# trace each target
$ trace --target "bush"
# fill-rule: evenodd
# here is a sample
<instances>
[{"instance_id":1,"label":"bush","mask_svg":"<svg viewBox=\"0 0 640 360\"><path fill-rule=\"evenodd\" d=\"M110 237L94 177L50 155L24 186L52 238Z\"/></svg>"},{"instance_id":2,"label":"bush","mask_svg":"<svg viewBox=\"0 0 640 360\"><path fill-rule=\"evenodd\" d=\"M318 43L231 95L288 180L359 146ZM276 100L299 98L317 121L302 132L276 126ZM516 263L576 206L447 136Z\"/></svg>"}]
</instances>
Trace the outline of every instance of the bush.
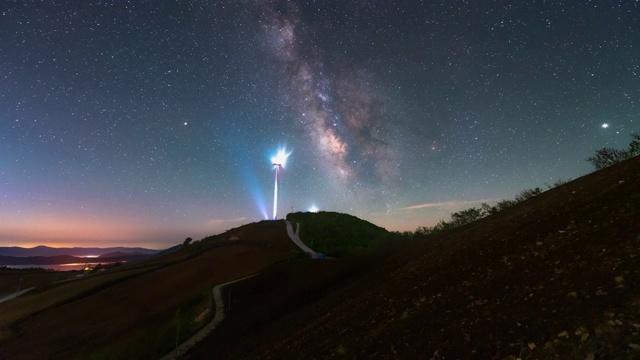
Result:
<instances>
[{"instance_id":1,"label":"bush","mask_svg":"<svg viewBox=\"0 0 640 360\"><path fill-rule=\"evenodd\" d=\"M587 158L586 160L594 165L595 169L599 170L634 157L640 155L640 133L631 132L632 140L627 150L621 150L612 148L604 147L596 151L594 155Z\"/></svg>"}]
</instances>

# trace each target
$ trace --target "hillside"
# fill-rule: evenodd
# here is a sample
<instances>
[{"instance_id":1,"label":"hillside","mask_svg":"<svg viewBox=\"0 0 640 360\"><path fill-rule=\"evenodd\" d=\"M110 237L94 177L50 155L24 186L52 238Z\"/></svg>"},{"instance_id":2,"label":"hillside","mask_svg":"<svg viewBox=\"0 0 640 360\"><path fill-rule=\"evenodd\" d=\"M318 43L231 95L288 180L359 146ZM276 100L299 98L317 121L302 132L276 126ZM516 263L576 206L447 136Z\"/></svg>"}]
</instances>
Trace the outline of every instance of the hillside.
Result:
<instances>
[{"instance_id":1,"label":"hillside","mask_svg":"<svg viewBox=\"0 0 640 360\"><path fill-rule=\"evenodd\" d=\"M276 266L253 278L229 287L233 308L220 328L192 352L192 358L204 358L213 353L225 358L270 359L304 358L309 359L340 358L421 359L621 359L640 358L640 237L640 157L596 172L546 192L500 213L463 227L418 241L389 253L377 253L365 258L320 262L300 261Z\"/></svg>"},{"instance_id":2,"label":"hillside","mask_svg":"<svg viewBox=\"0 0 640 360\"><path fill-rule=\"evenodd\" d=\"M452 231L411 242L394 243L387 230L348 215L332 213L295 213L290 220L302 223L301 238L314 246L338 246L332 249L361 255L318 262L296 256L299 252L287 237L283 221L267 221L243 226L192 243L178 250L114 269L37 288L22 297L0 304L0 358L19 359L74 358L157 358L173 347L176 327L189 328L209 304L210 286L260 272L257 276L229 286L224 295L229 309L219 327L188 354L188 358L248 358L276 359L303 358L466 358L515 359L560 358L564 359L633 358L640 356L640 303L638 258L640 254L640 158L634 159L584 177L544 193L505 211ZM21 275L1 275L0 280L12 279L7 288L24 286ZM387 244L382 252L375 244Z\"/></svg>"},{"instance_id":3,"label":"hillside","mask_svg":"<svg viewBox=\"0 0 640 360\"><path fill-rule=\"evenodd\" d=\"M150 258L84 277L53 283L48 286L39 287L20 297L0 304L0 359L96 358L157 358L171 350L175 343L176 321L182 324L182 333L194 326L193 319L209 306L210 289L214 285L253 274L280 262L286 261L295 247L288 238L283 221L247 225L195 243L182 250ZM19 287L23 277L18 271L8 274L0 273L0 280L11 280L14 289ZM239 240L229 241L233 235Z\"/></svg>"}]
</instances>

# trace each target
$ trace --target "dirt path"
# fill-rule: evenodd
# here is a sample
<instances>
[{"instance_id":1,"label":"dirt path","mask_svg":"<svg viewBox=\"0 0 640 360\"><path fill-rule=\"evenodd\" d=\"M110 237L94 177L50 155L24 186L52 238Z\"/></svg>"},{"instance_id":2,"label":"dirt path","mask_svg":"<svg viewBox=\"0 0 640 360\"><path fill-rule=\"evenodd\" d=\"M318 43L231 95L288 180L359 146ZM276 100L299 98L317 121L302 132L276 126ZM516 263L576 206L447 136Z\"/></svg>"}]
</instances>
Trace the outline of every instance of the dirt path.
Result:
<instances>
[{"instance_id":1,"label":"dirt path","mask_svg":"<svg viewBox=\"0 0 640 360\"><path fill-rule=\"evenodd\" d=\"M161 360L171 360L176 359L183 355L199 342L209 335L224 318L224 314L225 306L221 292L222 288L228 285L256 276L257 274L252 275L214 286L212 290L215 309L215 315L211 322L205 326L190 338L178 346L178 348L161 358Z\"/></svg>"},{"instance_id":2,"label":"dirt path","mask_svg":"<svg viewBox=\"0 0 640 360\"><path fill-rule=\"evenodd\" d=\"M31 288L24 289L8 295L4 297L0 298L0 303L14 299L18 297L35 288L36 287L29 287Z\"/></svg>"},{"instance_id":3,"label":"dirt path","mask_svg":"<svg viewBox=\"0 0 640 360\"><path fill-rule=\"evenodd\" d=\"M317 253L310 249L307 245L302 242L299 236L300 226L300 224L297 224L296 232L294 233L291 222L285 220L288 235L295 244L306 253L310 254L313 259L317 256Z\"/></svg>"},{"instance_id":4,"label":"dirt path","mask_svg":"<svg viewBox=\"0 0 640 360\"><path fill-rule=\"evenodd\" d=\"M252 275L214 286L212 290L215 309L215 314L213 320L190 338L181 344L173 351L161 358L161 360L173 360L178 358L183 355L199 342L209 335L222 321L224 318L225 305L223 300L221 291L223 287L252 277L257 275L258 273ZM316 252L312 250L302 242L299 236L300 225L298 223L295 233L293 229L291 222L285 220L288 235L290 238L300 249L314 257L316 256Z\"/></svg>"}]
</instances>

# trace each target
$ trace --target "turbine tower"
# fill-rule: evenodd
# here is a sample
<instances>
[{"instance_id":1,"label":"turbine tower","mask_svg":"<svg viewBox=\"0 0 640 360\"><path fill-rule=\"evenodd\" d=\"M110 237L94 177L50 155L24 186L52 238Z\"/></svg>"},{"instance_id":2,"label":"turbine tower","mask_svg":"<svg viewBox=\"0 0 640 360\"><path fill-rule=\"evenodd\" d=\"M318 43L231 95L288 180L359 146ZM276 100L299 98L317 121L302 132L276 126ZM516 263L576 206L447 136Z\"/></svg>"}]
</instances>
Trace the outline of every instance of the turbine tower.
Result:
<instances>
[{"instance_id":1,"label":"turbine tower","mask_svg":"<svg viewBox=\"0 0 640 360\"><path fill-rule=\"evenodd\" d=\"M277 220L277 208L278 188L278 178L279 170L282 166L281 164L273 163L273 165L275 169L275 179L274 194L273 215L273 220Z\"/></svg>"},{"instance_id":2,"label":"turbine tower","mask_svg":"<svg viewBox=\"0 0 640 360\"><path fill-rule=\"evenodd\" d=\"M284 167L286 163L287 159L290 154L286 152L286 149L280 149L275 157L272 157L271 161L275 169L275 176L274 195L273 216L273 220L277 220L277 213L278 203L277 205L278 197L278 180L280 169Z\"/></svg>"}]
</instances>

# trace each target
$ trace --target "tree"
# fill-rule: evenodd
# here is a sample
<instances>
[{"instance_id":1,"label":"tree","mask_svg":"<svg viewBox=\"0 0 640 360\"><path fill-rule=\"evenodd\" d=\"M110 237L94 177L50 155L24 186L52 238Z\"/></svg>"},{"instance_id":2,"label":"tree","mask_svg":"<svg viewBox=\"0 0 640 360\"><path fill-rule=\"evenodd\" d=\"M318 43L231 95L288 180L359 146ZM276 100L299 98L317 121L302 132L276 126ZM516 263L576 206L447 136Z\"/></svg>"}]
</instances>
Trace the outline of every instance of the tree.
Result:
<instances>
[{"instance_id":1,"label":"tree","mask_svg":"<svg viewBox=\"0 0 640 360\"><path fill-rule=\"evenodd\" d=\"M538 187L534 188L536 189L528 189L522 190L519 194L515 196L515 200L517 203L521 202L538 195L542 193L542 190Z\"/></svg>"},{"instance_id":2,"label":"tree","mask_svg":"<svg viewBox=\"0 0 640 360\"><path fill-rule=\"evenodd\" d=\"M602 169L625 160L627 159L627 154L625 151L612 148L603 147L603 148L596 151L595 155L588 157L586 160L594 165L597 171L598 170Z\"/></svg>"},{"instance_id":3,"label":"tree","mask_svg":"<svg viewBox=\"0 0 640 360\"><path fill-rule=\"evenodd\" d=\"M503 199L497 203L495 207L497 210L497 212L499 212L503 211L508 208L518 203L514 200Z\"/></svg>"},{"instance_id":4,"label":"tree","mask_svg":"<svg viewBox=\"0 0 640 360\"><path fill-rule=\"evenodd\" d=\"M493 215L497 213L498 213L498 211L497 207L489 205L490 204L485 203L481 203L481 207L484 216Z\"/></svg>"},{"instance_id":5,"label":"tree","mask_svg":"<svg viewBox=\"0 0 640 360\"><path fill-rule=\"evenodd\" d=\"M183 248L185 248L192 242L192 238L191 237L187 237L184 241L183 244Z\"/></svg>"},{"instance_id":6,"label":"tree","mask_svg":"<svg viewBox=\"0 0 640 360\"><path fill-rule=\"evenodd\" d=\"M432 229L431 233L437 233L445 231L447 231L454 228L455 226L451 223L449 223L443 220L440 220Z\"/></svg>"},{"instance_id":7,"label":"tree","mask_svg":"<svg viewBox=\"0 0 640 360\"><path fill-rule=\"evenodd\" d=\"M612 165L640 155L640 133L631 132L632 140L627 150L621 150L613 148L604 147L596 151L594 155L587 158L586 160L594 165L597 171Z\"/></svg>"},{"instance_id":8,"label":"tree","mask_svg":"<svg viewBox=\"0 0 640 360\"><path fill-rule=\"evenodd\" d=\"M415 234L417 236L425 236L431 234L433 230L432 228L423 226L421 226L416 229Z\"/></svg>"},{"instance_id":9,"label":"tree","mask_svg":"<svg viewBox=\"0 0 640 360\"><path fill-rule=\"evenodd\" d=\"M632 140L629 146L629 149L630 157L634 157L640 155L640 132L636 133L637 132L632 132L631 134Z\"/></svg>"},{"instance_id":10,"label":"tree","mask_svg":"<svg viewBox=\"0 0 640 360\"><path fill-rule=\"evenodd\" d=\"M570 178L566 178L568 179L560 179L556 181L552 184L545 183L546 186L549 190L557 187L568 183L573 180Z\"/></svg>"},{"instance_id":11,"label":"tree","mask_svg":"<svg viewBox=\"0 0 640 360\"><path fill-rule=\"evenodd\" d=\"M483 213L482 209L473 207L468 209L458 212L452 214L451 216L452 220L452 224L454 227L459 226L465 225L475 221L483 217Z\"/></svg>"}]
</instances>

